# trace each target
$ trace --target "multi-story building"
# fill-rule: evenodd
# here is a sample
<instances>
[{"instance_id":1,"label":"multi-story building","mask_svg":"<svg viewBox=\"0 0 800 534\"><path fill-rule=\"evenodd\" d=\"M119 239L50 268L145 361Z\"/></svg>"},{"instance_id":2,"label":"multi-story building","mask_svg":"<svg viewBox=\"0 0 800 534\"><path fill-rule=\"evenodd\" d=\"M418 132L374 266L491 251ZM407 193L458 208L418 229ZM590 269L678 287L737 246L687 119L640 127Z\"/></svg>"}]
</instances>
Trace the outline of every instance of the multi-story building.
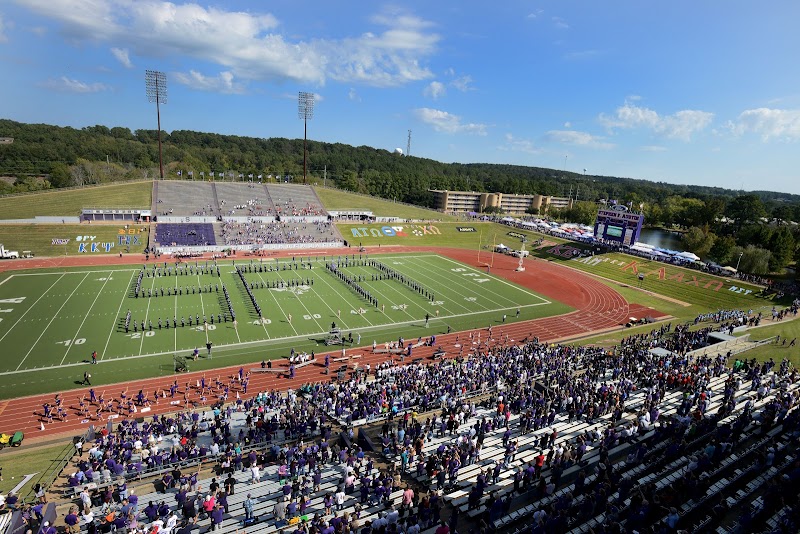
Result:
<instances>
[{"instance_id":1,"label":"multi-story building","mask_svg":"<svg viewBox=\"0 0 800 534\"><path fill-rule=\"evenodd\" d=\"M526 195L439 190L431 190L434 196L434 208L447 213L483 212L488 208L498 209L504 213L513 214L524 214L531 208L536 208L542 214L554 209L572 208L573 200L569 198L540 195Z\"/></svg>"}]
</instances>

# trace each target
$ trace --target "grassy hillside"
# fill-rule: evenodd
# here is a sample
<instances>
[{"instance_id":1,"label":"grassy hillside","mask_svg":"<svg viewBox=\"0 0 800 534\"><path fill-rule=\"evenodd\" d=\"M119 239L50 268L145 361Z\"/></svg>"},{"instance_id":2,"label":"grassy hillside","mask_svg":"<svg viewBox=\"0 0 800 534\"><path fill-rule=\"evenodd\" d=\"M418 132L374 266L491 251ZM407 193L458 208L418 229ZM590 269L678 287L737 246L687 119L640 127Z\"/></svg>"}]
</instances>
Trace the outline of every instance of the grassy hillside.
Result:
<instances>
[{"instance_id":1,"label":"grassy hillside","mask_svg":"<svg viewBox=\"0 0 800 534\"><path fill-rule=\"evenodd\" d=\"M126 230L121 222L117 224L68 225L54 224L12 224L0 225L0 241L7 249L21 252L30 251L37 257L50 257L68 255L101 255L125 253L142 253L148 241L148 225L129 225ZM111 243L115 246L106 251L102 244ZM53 239L61 241L54 244ZM96 244L93 252L92 243Z\"/></svg>"},{"instance_id":2,"label":"grassy hillside","mask_svg":"<svg viewBox=\"0 0 800 534\"><path fill-rule=\"evenodd\" d=\"M0 220L31 218L36 215L43 216L78 216L82 208L147 208L151 207L152 187L151 181L87 187L79 189L61 190L53 190L16 196L0 197Z\"/></svg>"},{"instance_id":3,"label":"grassy hillside","mask_svg":"<svg viewBox=\"0 0 800 534\"><path fill-rule=\"evenodd\" d=\"M377 197L366 196L328 188L316 187L315 190L327 210L371 210L376 216L389 217L399 217L403 218L448 221L456 221L457 217L441 213L437 211L388 201Z\"/></svg>"}]
</instances>

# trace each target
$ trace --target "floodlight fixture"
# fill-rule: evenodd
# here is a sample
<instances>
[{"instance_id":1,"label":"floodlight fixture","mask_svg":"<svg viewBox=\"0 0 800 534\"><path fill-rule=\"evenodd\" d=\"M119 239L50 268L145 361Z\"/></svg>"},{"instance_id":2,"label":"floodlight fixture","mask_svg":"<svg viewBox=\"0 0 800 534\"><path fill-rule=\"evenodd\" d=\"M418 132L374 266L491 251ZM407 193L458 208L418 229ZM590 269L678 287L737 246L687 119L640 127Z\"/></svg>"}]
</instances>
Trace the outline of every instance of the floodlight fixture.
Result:
<instances>
[{"instance_id":1,"label":"floodlight fixture","mask_svg":"<svg viewBox=\"0 0 800 534\"><path fill-rule=\"evenodd\" d=\"M307 183L307 121L313 118L315 98L314 92L298 92L298 116L304 121L303 172L303 184Z\"/></svg>"},{"instance_id":2,"label":"floodlight fixture","mask_svg":"<svg viewBox=\"0 0 800 534\"><path fill-rule=\"evenodd\" d=\"M157 109L158 142L159 154L159 158L160 180L164 179L161 133L160 116L160 104L167 104L167 81L165 72L151 70L146 70L145 83L146 81L146 95L150 103L155 102Z\"/></svg>"}]
</instances>

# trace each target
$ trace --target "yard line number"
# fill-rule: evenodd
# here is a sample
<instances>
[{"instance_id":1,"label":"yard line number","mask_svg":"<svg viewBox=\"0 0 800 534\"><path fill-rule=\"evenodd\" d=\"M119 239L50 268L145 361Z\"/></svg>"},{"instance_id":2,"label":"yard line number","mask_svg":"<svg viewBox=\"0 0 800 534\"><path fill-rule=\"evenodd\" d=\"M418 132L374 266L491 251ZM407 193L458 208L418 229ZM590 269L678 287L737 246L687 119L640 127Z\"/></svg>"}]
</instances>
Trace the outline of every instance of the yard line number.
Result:
<instances>
[{"instance_id":1,"label":"yard line number","mask_svg":"<svg viewBox=\"0 0 800 534\"><path fill-rule=\"evenodd\" d=\"M480 273L472 272L464 268L451 268L450 270L455 273L459 273L466 277L470 277L473 280L478 283L483 283L488 282L492 279L486 278L482 278Z\"/></svg>"}]
</instances>

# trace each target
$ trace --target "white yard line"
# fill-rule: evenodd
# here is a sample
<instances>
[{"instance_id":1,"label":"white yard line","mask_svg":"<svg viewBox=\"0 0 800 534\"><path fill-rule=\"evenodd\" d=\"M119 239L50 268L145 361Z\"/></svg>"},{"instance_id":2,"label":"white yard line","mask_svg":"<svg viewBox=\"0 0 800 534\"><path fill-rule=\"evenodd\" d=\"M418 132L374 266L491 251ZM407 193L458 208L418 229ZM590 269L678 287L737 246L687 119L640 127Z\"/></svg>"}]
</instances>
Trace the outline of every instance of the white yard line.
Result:
<instances>
[{"instance_id":1,"label":"white yard line","mask_svg":"<svg viewBox=\"0 0 800 534\"><path fill-rule=\"evenodd\" d=\"M521 286L512 283L495 276L489 275L490 276L500 283L504 284L515 289L515 290L524 292L531 296L536 298L540 300L544 304L551 304L552 302L538 295L531 292L525 288ZM453 260L444 256L437 256L447 261L476 272L483 274L481 271L463 263Z\"/></svg>"},{"instance_id":2,"label":"white yard line","mask_svg":"<svg viewBox=\"0 0 800 534\"><path fill-rule=\"evenodd\" d=\"M31 347L16 369L18 371L21 367L24 362L44 335L47 330L56 318L60 312L64 307L71 297L75 293L82 283L88 277L89 273L87 273L84 277L75 287L70 295L64 301L57 311L49 321L47 326L42 330L40 335Z\"/></svg>"},{"instance_id":3,"label":"white yard line","mask_svg":"<svg viewBox=\"0 0 800 534\"><path fill-rule=\"evenodd\" d=\"M258 320L263 328L268 340L272 338L271 337L268 332L266 326L266 322L265 324L262 320ZM238 335L238 329L236 329L237 331L237 337ZM259 273L259 278L261 278L261 276Z\"/></svg>"},{"instance_id":4,"label":"white yard line","mask_svg":"<svg viewBox=\"0 0 800 534\"><path fill-rule=\"evenodd\" d=\"M137 271L133 271L129 280L123 292L118 309L116 313L115 319L110 330L108 337L102 352L100 356L100 360L103 360L112 336L114 332L117 325L117 320L119 320L119 316L122 307L128 294L133 277L136 272Z\"/></svg>"},{"instance_id":5,"label":"white yard line","mask_svg":"<svg viewBox=\"0 0 800 534\"><path fill-rule=\"evenodd\" d=\"M327 286L342 300L349 306L346 299L338 292L336 290L325 278L328 273L324 266L322 267L323 273L319 277L322 282ZM372 322L368 320L364 314L362 317L370 326L374 326ZM338 318L338 314L334 314L337 315L337 319L341 321L343 326L347 329L352 329L343 323L342 318ZM324 298L322 298L318 292L314 291L317 296L327 304ZM329 309L333 312L333 311L328 304Z\"/></svg>"},{"instance_id":6,"label":"white yard line","mask_svg":"<svg viewBox=\"0 0 800 534\"><path fill-rule=\"evenodd\" d=\"M91 311L100 295L102 294L103 290L111 277L111 273L108 273L103 284L101 288L97 293L90 307L87 311L83 319L65 352L64 356L61 361L59 365L63 365L63 364L71 349L74 345L75 341L87 319L91 313Z\"/></svg>"},{"instance_id":7,"label":"white yard line","mask_svg":"<svg viewBox=\"0 0 800 534\"><path fill-rule=\"evenodd\" d=\"M467 306L456 301L452 300L452 304L456 305L461 308L468 312L477 313ZM445 310L448 314L452 315L454 313L443 305L439 306L439 307ZM446 303L446 299L442 297L441 299L433 299L436 300L440 300ZM415 271L415 275L421 274ZM408 288L409 291L413 291L412 289ZM422 298L425 296L418 295ZM386 282L390 282L393 280L389 280ZM423 310L427 311L423 306ZM397 291L394 287L391 288ZM428 302L429 304L434 305L432 303ZM458 294L462 297L464 295Z\"/></svg>"},{"instance_id":8,"label":"white yard line","mask_svg":"<svg viewBox=\"0 0 800 534\"><path fill-rule=\"evenodd\" d=\"M175 280L175 286L173 289L173 293L175 300L174 315L172 316L176 319L177 315L178 303L178 295L177 291L178 285L178 278L177 274L174 276ZM174 347L173 351L177 353L177 328L175 323L173 323L174 339Z\"/></svg>"},{"instance_id":9,"label":"white yard line","mask_svg":"<svg viewBox=\"0 0 800 534\"><path fill-rule=\"evenodd\" d=\"M206 317L203 298L201 279L200 281L200 276L198 273L197 278L198 282L198 286L201 290L200 294L201 304L201 310L204 318ZM207 331L206 324L203 325L206 339L206 344L208 344L209 340L208 329Z\"/></svg>"},{"instance_id":10,"label":"white yard line","mask_svg":"<svg viewBox=\"0 0 800 534\"><path fill-rule=\"evenodd\" d=\"M34 302L17 320L5 334L0 338L1 343L5 338L23 319L31 309L33 309L36 305L63 277L67 273L62 273L60 277L38 298ZM55 273L49 273L52 274L57 274Z\"/></svg>"},{"instance_id":11,"label":"white yard line","mask_svg":"<svg viewBox=\"0 0 800 534\"><path fill-rule=\"evenodd\" d=\"M286 319L288 323L288 317L283 310L283 309L280 305L276 296L270 292L270 296L275 300L276 305L285 319ZM291 327L295 334L295 337L299 335L297 331L291 322L289 322L290 327ZM239 281L243 283L241 279Z\"/></svg>"},{"instance_id":12,"label":"white yard line","mask_svg":"<svg viewBox=\"0 0 800 534\"><path fill-rule=\"evenodd\" d=\"M16 275L12 274L7 277L7 278L0 282L0 286L4 284L9 280L15 276ZM51 274L53 273L48 273Z\"/></svg>"},{"instance_id":13,"label":"white yard line","mask_svg":"<svg viewBox=\"0 0 800 534\"><path fill-rule=\"evenodd\" d=\"M153 297L144 297L148 299L144 320L144 326L140 329L142 330L140 340L140 344L139 355L143 354L142 353L143 345L144 338L145 340L147 329L146 331L149 314L149 310ZM155 277L153 277L150 290L155 287Z\"/></svg>"},{"instance_id":14,"label":"white yard line","mask_svg":"<svg viewBox=\"0 0 800 534\"><path fill-rule=\"evenodd\" d=\"M470 273L447 271L441 274L434 269L429 267L427 276L432 280L436 278L443 280L441 283L452 286L455 285L467 290L467 294L459 293L459 296L465 299L469 297L485 299L499 309L507 309L520 305L509 298L493 291L482 284L473 280L474 285L466 284L462 282L467 278L480 278L491 281L495 281L498 279L485 273L480 273L480 276L476 277L471 276L479 273ZM510 303L506 305L491 298L489 295L494 295ZM463 278L460 277L465 274L471 275ZM413 263L414 259L409 259L409 262ZM492 311L488 309L485 311Z\"/></svg>"},{"instance_id":15,"label":"white yard line","mask_svg":"<svg viewBox=\"0 0 800 534\"><path fill-rule=\"evenodd\" d=\"M81 274L90 273L88 274L96 273L123 272L132 271L137 273L140 269L133 268L135 269L114 269L113 271L107 270L89 270L61 271L61 274ZM21 277L26 276L47 276L59 273L48 272L43 273L17 273L13 276Z\"/></svg>"},{"instance_id":16,"label":"white yard line","mask_svg":"<svg viewBox=\"0 0 800 534\"><path fill-rule=\"evenodd\" d=\"M371 293L375 293L386 299L390 305L391 307L392 302L382 293L373 287ZM407 308L405 308L400 311L402 311L407 315L413 319L411 320L419 320L419 318L414 318L414 316L407 311ZM424 321L424 318L421 319ZM387 280L387 282L389 281L391 280Z\"/></svg>"},{"instance_id":17,"label":"white yard line","mask_svg":"<svg viewBox=\"0 0 800 534\"><path fill-rule=\"evenodd\" d=\"M317 325L319 328L323 328L322 325L312 316L314 315L303 302L297 294L290 291L288 291L289 287L288 282L284 281L283 277L280 275L280 271L278 271L278 276L283 282L287 283L287 292L292 293L298 301L303 307L307 312L312 319Z\"/></svg>"},{"instance_id":18,"label":"white yard line","mask_svg":"<svg viewBox=\"0 0 800 534\"><path fill-rule=\"evenodd\" d=\"M263 354L264 347L271 348L281 346L285 343L287 348L291 347L292 341L307 339L313 336L323 336L329 334L328 330L323 332L316 332L276 339L271 342L264 340L258 340L222 345L218 348L235 349L242 347L255 346L251 354ZM377 330L391 330L395 327L410 326L421 322L417 319L412 320L378 325L372 327L366 327L359 330L362 332ZM114 361L129 360L134 360L144 358L156 357L173 354L174 350L155 353L128 356L115 359ZM47 367L40 367L35 370L39 371L46 369L63 369L68 367L85 366L85 363L67 363L60 367L53 366ZM31 372L31 369L0 372L0 376L20 374ZM478 313L466 313L449 316L454 318L475 315ZM240 356L245 353L240 352L236 352L235 356Z\"/></svg>"}]
</instances>

